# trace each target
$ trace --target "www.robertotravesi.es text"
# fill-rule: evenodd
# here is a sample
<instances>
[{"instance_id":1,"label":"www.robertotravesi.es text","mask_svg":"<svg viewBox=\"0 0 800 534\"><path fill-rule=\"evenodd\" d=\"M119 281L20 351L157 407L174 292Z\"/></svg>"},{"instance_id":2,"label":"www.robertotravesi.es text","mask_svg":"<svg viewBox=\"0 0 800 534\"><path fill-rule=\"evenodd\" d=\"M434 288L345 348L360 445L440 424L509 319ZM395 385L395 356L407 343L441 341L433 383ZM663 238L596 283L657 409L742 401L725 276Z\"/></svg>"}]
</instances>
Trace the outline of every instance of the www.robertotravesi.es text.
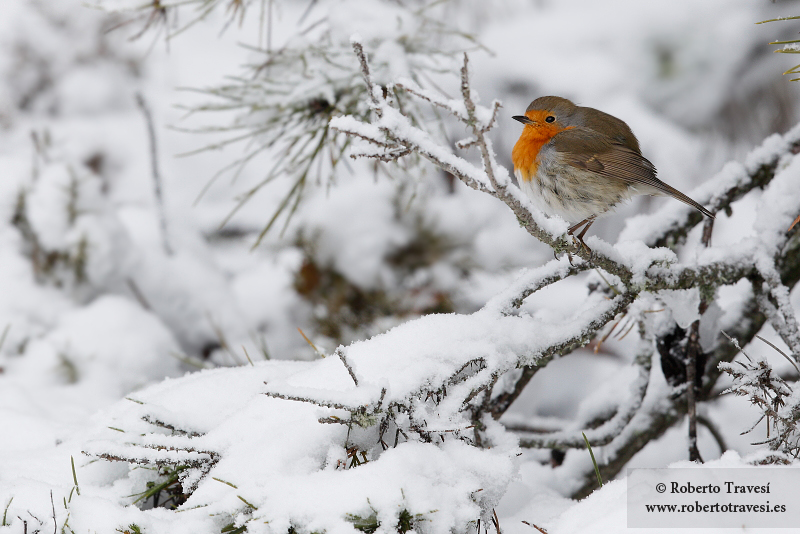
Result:
<instances>
[{"instance_id":1,"label":"www.robertotravesi.es text","mask_svg":"<svg viewBox=\"0 0 800 534\"><path fill-rule=\"evenodd\" d=\"M786 506L782 504L770 504L769 500L765 503L755 504L743 504L725 503L703 504L696 501L692 504L645 504L645 510L649 513L712 513L716 512L723 513L750 513L754 512L775 513L781 513L786 511Z\"/></svg>"}]
</instances>

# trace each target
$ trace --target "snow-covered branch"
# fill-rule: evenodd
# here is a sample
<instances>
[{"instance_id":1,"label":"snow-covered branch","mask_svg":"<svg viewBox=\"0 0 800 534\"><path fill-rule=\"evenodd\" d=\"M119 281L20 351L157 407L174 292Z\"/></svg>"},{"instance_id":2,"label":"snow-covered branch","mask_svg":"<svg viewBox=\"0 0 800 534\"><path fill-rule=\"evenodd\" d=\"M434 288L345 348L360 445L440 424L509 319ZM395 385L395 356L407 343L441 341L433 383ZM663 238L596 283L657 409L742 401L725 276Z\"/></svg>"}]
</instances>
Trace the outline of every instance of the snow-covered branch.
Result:
<instances>
[{"instance_id":1,"label":"snow-covered branch","mask_svg":"<svg viewBox=\"0 0 800 534\"><path fill-rule=\"evenodd\" d=\"M752 191L765 188L779 171L779 162L800 152L800 127L796 126L784 135L775 134L765 139L761 145L749 153L743 163L735 161L729 162L716 174L692 192L692 197L705 206L713 213L723 212L730 215L733 209L732 205ZM684 242L690 230L703 220L702 214L681 205L665 204L664 207L650 214L639 215L630 219L626 229L620 237L624 240L639 239L653 247L674 246Z\"/></svg>"},{"instance_id":2,"label":"snow-covered branch","mask_svg":"<svg viewBox=\"0 0 800 534\"><path fill-rule=\"evenodd\" d=\"M520 434L520 446L528 448L549 448L558 449L577 448L581 449L585 447L584 434L593 447L603 446L608 444L620 434L638 412L647 393L654 351L654 344L652 340L648 340L641 343L640 353L636 359L638 370L637 376L630 385L630 397L613 411L613 416L593 428L587 428L588 421L576 421L573 425L575 429L542 434L532 432L523 426L515 425L513 430Z\"/></svg>"},{"instance_id":3,"label":"snow-covered branch","mask_svg":"<svg viewBox=\"0 0 800 534\"><path fill-rule=\"evenodd\" d=\"M800 363L800 333L796 316L789 300L789 289L783 285L777 272L773 269L765 269L761 273L762 279L754 281L753 287L759 307L777 333L790 349L793 357L796 362Z\"/></svg>"}]
</instances>

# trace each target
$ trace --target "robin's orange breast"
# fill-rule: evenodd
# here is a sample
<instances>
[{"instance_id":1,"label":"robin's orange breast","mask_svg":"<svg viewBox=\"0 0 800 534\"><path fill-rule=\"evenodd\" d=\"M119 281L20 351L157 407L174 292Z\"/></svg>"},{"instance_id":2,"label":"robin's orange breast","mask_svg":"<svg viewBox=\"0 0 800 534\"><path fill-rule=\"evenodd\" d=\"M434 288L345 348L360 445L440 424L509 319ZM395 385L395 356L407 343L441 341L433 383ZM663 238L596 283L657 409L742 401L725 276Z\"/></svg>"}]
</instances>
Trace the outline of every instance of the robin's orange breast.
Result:
<instances>
[{"instance_id":1,"label":"robin's orange breast","mask_svg":"<svg viewBox=\"0 0 800 534\"><path fill-rule=\"evenodd\" d=\"M557 134L565 129L550 125L544 121L544 113L537 110L530 110L525 115L530 119L536 121L535 125L530 124L525 126L517 142L512 150L512 161L515 172L520 180L530 181L535 177L537 170L537 157L543 145L547 143Z\"/></svg>"}]
</instances>

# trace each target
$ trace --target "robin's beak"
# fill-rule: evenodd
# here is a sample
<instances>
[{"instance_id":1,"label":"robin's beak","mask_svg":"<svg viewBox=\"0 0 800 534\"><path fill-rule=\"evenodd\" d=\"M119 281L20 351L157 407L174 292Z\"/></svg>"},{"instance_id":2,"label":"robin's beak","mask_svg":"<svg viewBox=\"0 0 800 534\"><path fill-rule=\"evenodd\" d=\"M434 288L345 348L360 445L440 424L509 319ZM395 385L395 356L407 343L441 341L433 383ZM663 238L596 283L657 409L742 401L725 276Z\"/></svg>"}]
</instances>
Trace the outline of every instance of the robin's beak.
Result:
<instances>
[{"instance_id":1,"label":"robin's beak","mask_svg":"<svg viewBox=\"0 0 800 534\"><path fill-rule=\"evenodd\" d=\"M512 118L522 123L527 125L530 124L534 124L534 121L525 116L513 116Z\"/></svg>"}]
</instances>

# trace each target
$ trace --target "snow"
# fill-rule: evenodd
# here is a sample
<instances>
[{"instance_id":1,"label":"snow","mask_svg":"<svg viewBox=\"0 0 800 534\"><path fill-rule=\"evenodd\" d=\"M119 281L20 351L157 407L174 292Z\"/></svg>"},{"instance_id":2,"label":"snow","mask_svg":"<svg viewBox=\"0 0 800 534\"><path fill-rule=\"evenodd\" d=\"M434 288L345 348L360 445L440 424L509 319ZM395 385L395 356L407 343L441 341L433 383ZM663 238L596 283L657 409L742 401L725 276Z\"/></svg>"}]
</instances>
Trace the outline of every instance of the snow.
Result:
<instances>
[{"instance_id":1,"label":"snow","mask_svg":"<svg viewBox=\"0 0 800 534\"><path fill-rule=\"evenodd\" d=\"M293 218L280 220L255 251L249 249L291 185L275 179L220 228L239 198L263 180L283 146L266 152L234 178L225 173L195 202L214 173L245 153L240 146L174 158L225 138L218 125L257 126L268 113L237 115L237 110L186 114L193 105L230 103L179 88L210 88L253 73L238 66L264 62L263 54L240 46L265 42L258 2L250 2L242 26L219 1L207 17L165 42L163 36L200 16L200 3L160 2L183 6L179 16L131 41L150 15L139 0L103 0L89 7L75 0L54 3L5 0L0 21L0 420L0 534L28 531L113 532L135 524L145 533L219 532L230 524L255 532L354 532L365 524L390 533L407 513L419 532L463 532L491 524L494 509L504 532L534 533L522 520L555 532L618 532L625 527L625 472L579 503L567 497L593 469L585 449L570 450L561 467L551 467L549 451L524 449L504 424L531 425L560 437L597 439L626 422L627 414L660 406L672 393L656 363L645 371L636 319L654 333L700 320L701 346L711 349L719 331L737 326L753 287L746 281L717 289L717 301L700 318L697 289L647 293L597 335L607 340L562 358L544 351L555 342L582 339L596 317L614 310L616 278L576 258L559 257L529 236L506 206L428 166L382 171L348 158L333 175L310 175ZM510 118L540 94L559 94L626 119L663 179L704 204L716 204L720 191L744 185L762 165L777 165L772 184L734 203L732 216L718 213L712 246L704 251L694 230L677 250L649 247L665 226L683 223L692 208L670 201L639 199L596 224L585 242L626 267L640 286L653 274L668 279L683 268L756 263L774 300L777 322L760 333L787 353L799 296L780 285L772 259L787 243L786 230L797 214L799 163L790 148L800 140L800 126L783 133L749 116L748 133L764 142L744 142L725 117L743 115L737 91L762 114L797 118L797 88L780 79L780 53L751 69L751 54L772 37L753 24L778 12L747 1L661 2L569 0L564 2L447 3L414 13L401 4L361 0L331 0L314 4L301 24L308 3L273 3L272 50L320 42L336 67L310 53L306 70L290 69L285 86L266 85L278 107L322 97L334 102L340 89L364 85L351 44L361 43L370 58L375 83L401 93L398 83L423 97L402 96L416 113L431 101L465 119L458 83L441 72L462 66L461 48L468 47L473 94L504 101L489 139L498 183L510 184L509 151L520 129ZM389 105L368 125L369 108L363 94L353 116L339 115L329 125L382 142L388 130L491 189L473 150L451 150L453 141L473 134L460 123L432 129L429 114L416 124ZM708 467L745 467L766 454L741 432L760 415L746 400L728 395L700 409L722 429L730 449L722 452L702 426L699 445ZM523 365L549 361L501 421L481 420L485 448L473 447L475 432L466 404L480 402L480 388L499 374L495 392L508 392ZM177 512L133 503L164 463L188 464L179 481L191 495ZM684 467L686 429L678 424L637 454L628 466ZM162 172L163 214L154 197L146 126L133 98L142 92L153 111ZM558 237L568 223L545 217L511 184L507 193L531 209L534 222ZM794 371L772 349L756 341L747 352L785 375ZM333 336L322 326L350 312L358 323ZM648 424L638 412L620 434L625 440ZM593 447L600 463L613 455L616 442ZM495 101L476 110L480 125L489 125ZM614 418L593 430L585 425L616 410ZM446 22L471 35L438 34ZM365 455L366 463L352 467L351 448ZM173 254L162 247L162 215ZM320 278L303 279L302 268L311 264ZM200 137L179 130L205 127L212 131ZM246 107L263 94L240 94ZM298 327L326 357L308 346ZM356 315L363 300L370 315ZM109 455L141 462L107 461ZM520 306L517 296L534 291Z\"/></svg>"}]
</instances>

